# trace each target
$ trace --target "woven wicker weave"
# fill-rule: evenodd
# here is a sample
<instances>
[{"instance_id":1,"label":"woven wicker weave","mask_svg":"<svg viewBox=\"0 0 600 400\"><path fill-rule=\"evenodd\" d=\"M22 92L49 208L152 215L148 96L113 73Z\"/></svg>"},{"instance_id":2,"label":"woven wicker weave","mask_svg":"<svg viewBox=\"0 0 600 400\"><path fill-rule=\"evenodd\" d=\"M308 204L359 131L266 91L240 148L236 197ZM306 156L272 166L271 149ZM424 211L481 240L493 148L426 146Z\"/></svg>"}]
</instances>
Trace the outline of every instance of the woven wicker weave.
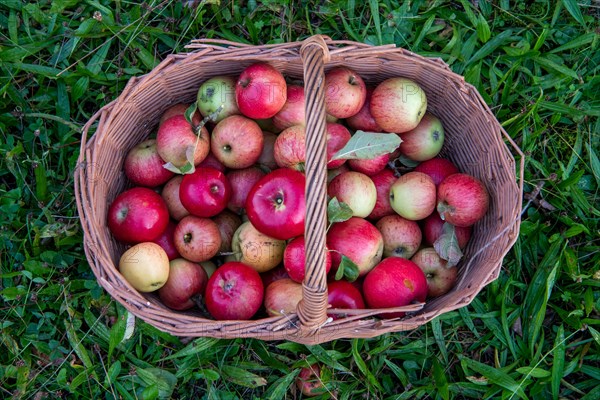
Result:
<instances>
[{"instance_id":1,"label":"woven wicker weave","mask_svg":"<svg viewBox=\"0 0 600 400\"><path fill-rule=\"evenodd\" d=\"M179 336L192 337L205 336L223 338L253 337L265 340L285 339L308 344L320 343L339 338L373 337L387 332L411 330L446 312L468 305L485 285L497 278L503 258L518 236L522 193L522 166L519 181L515 179L515 160L504 141L509 143L523 163L522 153L504 131L476 90L440 60L425 58L393 46L374 46L314 36L304 42L258 46L243 45L224 41L196 41L189 45L190 53L171 55L147 75L131 79L120 96L97 112L85 126L75 183L78 209L84 232L84 248L89 263L101 286L115 299L135 315L161 330ZM306 227L307 253L306 278L303 284L304 298L295 314L248 321L215 321L207 319L198 312L176 312L165 307L154 294L139 294L123 279L115 267L125 247L114 240L107 227L107 210L112 201L128 184L122 169L123 160L129 149L155 131L161 113L172 104L194 101L200 83L213 76L238 74L247 66L258 61L267 61L289 77L304 80L306 96L307 134L307 204ZM331 321L326 318L327 297L324 264L326 217L326 173L323 94L324 71L339 65L349 66L359 73L368 84L375 84L388 77L403 76L413 79L425 90L428 98L428 110L441 119L446 133L442 156L448 158L462 170L481 179L490 193L491 202L488 214L474 226L472 238L459 265L459 279L452 292L426 303L391 309L385 311L411 311L402 319L381 319L375 316L383 310L352 310L348 316Z\"/></svg>"}]
</instances>

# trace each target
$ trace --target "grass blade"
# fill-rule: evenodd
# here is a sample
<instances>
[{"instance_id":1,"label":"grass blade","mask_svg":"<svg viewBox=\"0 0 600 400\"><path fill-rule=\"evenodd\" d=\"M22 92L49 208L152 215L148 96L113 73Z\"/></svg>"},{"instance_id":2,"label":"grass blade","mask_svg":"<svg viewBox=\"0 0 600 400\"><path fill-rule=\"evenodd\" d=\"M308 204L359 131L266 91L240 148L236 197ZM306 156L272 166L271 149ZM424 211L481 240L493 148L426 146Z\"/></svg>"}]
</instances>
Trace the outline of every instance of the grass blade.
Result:
<instances>
[{"instance_id":1,"label":"grass blade","mask_svg":"<svg viewBox=\"0 0 600 400\"><path fill-rule=\"evenodd\" d=\"M563 325L559 326L555 340L553 355L552 376L551 383L552 393L552 397L555 399L559 398L561 380L564 374L565 356L564 330Z\"/></svg>"},{"instance_id":2,"label":"grass blade","mask_svg":"<svg viewBox=\"0 0 600 400\"><path fill-rule=\"evenodd\" d=\"M358 368L361 372L367 379L370 384L380 391L384 391L382 387L373 373L369 369L365 362L360 355L359 350L359 344L362 339L352 339L352 352L353 358Z\"/></svg>"},{"instance_id":3,"label":"grass blade","mask_svg":"<svg viewBox=\"0 0 600 400\"><path fill-rule=\"evenodd\" d=\"M371 13L373 20L378 40L378 44L381 45L383 44L381 25L380 19L379 8L379 2L376 0L369 0L369 4Z\"/></svg>"},{"instance_id":4,"label":"grass blade","mask_svg":"<svg viewBox=\"0 0 600 400\"><path fill-rule=\"evenodd\" d=\"M581 24L581 25L586 26L581 10L576 0L562 0L562 2L564 6L574 19Z\"/></svg>"},{"instance_id":5,"label":"grass blade","mask_svg":"<svg viewBox=\"0 0 600 400\"><path fill-rule=\"evenodd\" d=\"M489 381L513 393L522 399L528 399L527 395L524 392L522 387L511 377L503 371L477 361L469 359L465 357L461 357L461 362L470 369L480 374Z\"/></svg>"}]
</instances>

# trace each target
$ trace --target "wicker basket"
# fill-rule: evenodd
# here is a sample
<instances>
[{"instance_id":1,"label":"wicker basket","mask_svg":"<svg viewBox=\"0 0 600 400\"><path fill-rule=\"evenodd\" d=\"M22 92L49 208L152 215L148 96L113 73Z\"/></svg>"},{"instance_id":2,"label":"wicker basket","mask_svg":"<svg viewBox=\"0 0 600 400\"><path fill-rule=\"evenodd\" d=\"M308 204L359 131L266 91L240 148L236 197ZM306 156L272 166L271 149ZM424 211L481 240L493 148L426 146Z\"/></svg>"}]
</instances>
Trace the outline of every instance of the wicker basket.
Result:
<instances>
[{"instance_id":1,"label":"wicker basket","mask_svg":"<svg viewBox=\"0 0 600 400\"><path fill-rule=\"evenodd\" d=\"M192 42L189 54L171 55L147 75L131 79L120 96L97 112L84 127L75 186L77 205L84 232L84 249L90 265L100 284L116 300L135 315L159 329L178 336L228 338L251 337L266 340L285 339L311 345L339 338L369 338L388 332L412 330L446 312L468 305L482 288L498 276L503 258L518 236L520 221L522 189L522 153L502 128L473 86L465 83L464 78L454 73L441 60L425 58L393 46L373 46L315 36L303 42L273 45L253 46L216 40ZM123 279L115 267L125 247L114 240L107 227L107 210L112 201L128 184L122 169L123 160L129 149L153 132L163 111L174 103L195 101L197 89L203 81L215 75L238 74L247 66L258 61L267 61L288 76L305 81L307 126L307 198L306 225L307 255L306 278L303 284L304 297L295 314L248 321L214 321L201 316L199 312L176 312L164 306L155 294L139 294ZM359 73L367 83L375 84L388 77L403 76L413 79L423 87L428 97L428 110L440 118L445 127L446 137L442 155L455 163L460 169L481 179L490 193L491 202L488 214L474 226L472 238L459 265L459 280L451 292L428 302L384 311L400 310L409 311L404 318L382 319L376 316L384 310L354 310L351 315L331 321L326 315L327 303L326 275L324 270L326 213L325 114L323 104L324 70L341 65L349 66ZM520 180L515 179L515 160L503 140L507 140L521 159Z\"/></svg>"}]
</instances>

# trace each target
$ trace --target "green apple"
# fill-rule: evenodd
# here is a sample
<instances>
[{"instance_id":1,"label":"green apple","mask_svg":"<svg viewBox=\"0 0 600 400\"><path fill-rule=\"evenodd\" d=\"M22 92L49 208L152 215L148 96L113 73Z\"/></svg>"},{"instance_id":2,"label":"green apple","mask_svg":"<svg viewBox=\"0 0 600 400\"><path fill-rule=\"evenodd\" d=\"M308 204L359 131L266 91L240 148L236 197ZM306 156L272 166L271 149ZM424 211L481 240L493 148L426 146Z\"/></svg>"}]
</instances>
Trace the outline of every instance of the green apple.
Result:
<instances>
[{"instance_id":1,"label":"green apple","mask_svg":"<svg viewBox=\"0 0 600 400\"><path fill-rule=\"evenodd\" d=\"M151 292L163 287L169 276L169 272L170 268L168 256L160 245L150 242L142 242L130 248L124 252L119 261L119 270L127 282L137 290L141 292Z\"/></svg>"},{"instance_id":2,"label":"green apple","mask_svg":"<svg viewBox=\"0 0 600 400\"><path fill-rule=\"evenodd\" d=\"M240 114L236 101L235 94L236 78L228 76L217 76L207 80L200 86L197 97L197 106L203 118L217 111L221 106L223 107L216 117L215 122L218 122L231 115Z\"/></svg>"}]
</instances>

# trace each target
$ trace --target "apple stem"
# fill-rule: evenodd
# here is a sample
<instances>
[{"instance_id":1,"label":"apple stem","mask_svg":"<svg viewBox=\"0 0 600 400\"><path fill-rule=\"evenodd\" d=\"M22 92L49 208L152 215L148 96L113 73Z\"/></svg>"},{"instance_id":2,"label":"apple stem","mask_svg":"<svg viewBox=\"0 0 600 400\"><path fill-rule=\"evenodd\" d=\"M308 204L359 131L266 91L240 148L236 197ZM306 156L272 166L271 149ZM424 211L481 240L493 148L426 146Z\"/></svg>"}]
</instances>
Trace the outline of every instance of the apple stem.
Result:
<instances>
[{"instance_id":1,"label":"apple stem","mask_svg":"<svg viewBox=\"0 0 600 400\"><path fill-rule=\"evenodd\" d=\"M216 121L216 120L223 109L225 104L221 104L213 113L211 113L204 118L203 119L199 124L193 127L194 135L199 136L203 127L210 121Z\"/></svg>"},{"instance_id":2,"label":"apple stem","mask_svg":"<svg viewBox=\"0 0 600 400\"><path fill-rule=\"evenodd\" d=\"M184 236L184 242L186 243L190 243L192 239L192 234L190 233L186 233Z\"/></svg>"}]
</instances>

